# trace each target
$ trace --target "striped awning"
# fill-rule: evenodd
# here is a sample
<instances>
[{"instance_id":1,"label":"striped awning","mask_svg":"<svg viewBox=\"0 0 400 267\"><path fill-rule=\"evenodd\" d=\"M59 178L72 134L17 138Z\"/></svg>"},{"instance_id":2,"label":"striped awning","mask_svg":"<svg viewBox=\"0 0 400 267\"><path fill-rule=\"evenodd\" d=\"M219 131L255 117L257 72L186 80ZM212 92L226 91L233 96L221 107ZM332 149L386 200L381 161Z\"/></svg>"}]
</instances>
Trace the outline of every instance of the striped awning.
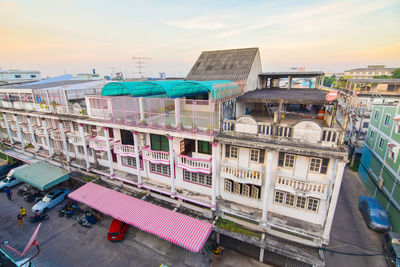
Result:
<instances>
[{"instance_id":1,"label":"striped awning","mask_svg":"<svg viewBox=\"0 0 400 267\"><path fill-rule=\"evenodd\" d=\"M85 204L90 207L114 218L131 225L143 231L156 235L156 236L193 252L199 252L204 245L212 231L212 224L153 204L127 195L101 186L93 183L88 183L68 195L72 199Z\"/></svg>"}]
</instances>

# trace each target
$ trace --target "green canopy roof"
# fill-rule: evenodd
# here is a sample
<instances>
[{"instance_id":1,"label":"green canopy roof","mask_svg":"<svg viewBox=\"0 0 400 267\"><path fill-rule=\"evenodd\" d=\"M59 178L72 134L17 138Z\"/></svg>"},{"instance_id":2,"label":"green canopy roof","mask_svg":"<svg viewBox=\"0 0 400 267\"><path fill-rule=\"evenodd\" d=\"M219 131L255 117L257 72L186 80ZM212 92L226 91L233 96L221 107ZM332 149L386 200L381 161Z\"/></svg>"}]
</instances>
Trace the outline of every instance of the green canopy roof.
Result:
<instances>
[{"instance_id":1,"label":"green canopy roof","mask_svg":"<svg viewBox=\"0 0 400 267\"><path fill-rule=\"evenodd\" d=\"M40 161L23 168L19 169L14 172L14 177L42 191L50 188L60 183L69 179L69 173L63 169L54 166L42 161Z\"/></svg>"},{"instance_id":2,"label":"green canopy roof","mask_svg":"<svg viewBox=\"0 0 400 267\"><path fill-rule=\"evenodd\" d=\"M147 97L152 96L174 98L176 98L194 95L206 93L211 93L213 101L240 94L242 89L235 83L227 80L205 81L194 81L174 80L164 81L151 81L129 82L113 82L105 85L102 90L102 96L131 95L135 97L139 97L143 96Z\"/></svg>"}]
</instances>

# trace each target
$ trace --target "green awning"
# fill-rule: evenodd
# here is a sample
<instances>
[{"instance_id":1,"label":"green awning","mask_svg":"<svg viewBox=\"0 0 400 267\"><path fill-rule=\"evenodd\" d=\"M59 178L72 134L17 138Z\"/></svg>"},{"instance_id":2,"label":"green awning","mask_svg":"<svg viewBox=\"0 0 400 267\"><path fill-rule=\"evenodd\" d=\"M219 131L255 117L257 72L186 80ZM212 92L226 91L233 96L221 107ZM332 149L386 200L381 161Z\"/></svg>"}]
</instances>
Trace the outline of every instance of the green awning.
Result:
<instances>
[{"instance_id":1,"label":"green awning","mask_svg":"<svg viewBox=\"0 0 400 267\"><path fill-rule=\"evenodd\" d=\"M42 191L50 188L60 183L69 179L69 172L63 169L54 166L42 161L39 161L28 166L24 168L16 170L14 173L14 177Z\"/></svg>"}]
</instances>

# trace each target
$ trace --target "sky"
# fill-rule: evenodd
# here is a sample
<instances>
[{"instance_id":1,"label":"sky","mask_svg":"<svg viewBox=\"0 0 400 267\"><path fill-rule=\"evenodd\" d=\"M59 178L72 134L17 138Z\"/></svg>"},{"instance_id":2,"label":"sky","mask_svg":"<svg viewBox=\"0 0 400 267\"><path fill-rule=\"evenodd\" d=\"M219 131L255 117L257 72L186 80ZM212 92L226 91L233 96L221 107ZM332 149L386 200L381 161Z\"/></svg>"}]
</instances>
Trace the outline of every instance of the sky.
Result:
<instances>
[{"instance_id":1,"label":"sky","mask_svg":"<svg viewBox=\"0 0 400 267\"><path fill-rule=\"evenodd\" d=\"M8 69L40 70L43 77L60 75L66 73L87 73L94 69L103 76L115 71L122 71L126 77L139 77L138 69L131 56L151 58L145 60L145 76L157 77L159 72L164 72L170 77L185 77L202 51L252 47L260 47L263 71L283 71L293 67L304 67L308 70L322 70L328 72L342 72L347 69L375 64L382 64L392 67L400 66L400 0L338 0L326 1L292 0L248 1L238 0L188 1L170 0L166 1L138 0L87 1L69 0L0 0L0 68Z\"/></svg>"}]
</instances>

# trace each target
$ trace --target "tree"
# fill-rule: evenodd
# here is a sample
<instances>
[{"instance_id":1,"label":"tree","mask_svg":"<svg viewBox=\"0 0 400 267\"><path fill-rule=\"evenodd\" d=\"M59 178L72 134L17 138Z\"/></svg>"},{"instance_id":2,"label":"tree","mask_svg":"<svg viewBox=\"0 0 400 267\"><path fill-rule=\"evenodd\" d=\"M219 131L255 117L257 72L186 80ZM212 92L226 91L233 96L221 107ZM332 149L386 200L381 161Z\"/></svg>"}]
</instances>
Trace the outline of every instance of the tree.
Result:
<instances>
[{"instance_id":1,"label":"tree","mask_svg":"<svg viewBox=\"0 0 400 267\"><path fill-rule=\"evenodd\" d=\"M335 88L338 89L345 87L346 85L347 80L351 77L349 76L341 76L339 80L336 83Z\"/></svg>"},{"instance_id":2,"label":"tree","mask_svg":"<svg viewBox=\"0 0 400 267\"><path fill-rule=\"evenodd\" d=\"M332 77L326 76L325 75L324 80L323 85L327 87L331 87L332 83L336 81L337 80L335 75L330 76Z\"/></svg>"},{"instance_id":3,"label":"tree","mask_svg":"<svg viewBox=\"0 0 400 267\"><path fill-rule=\"evenodd\" d=\"M392 77L390 78L395 79L400 79L400 68L395 70L392 72Z\"/></svg>"}]
</instances>

